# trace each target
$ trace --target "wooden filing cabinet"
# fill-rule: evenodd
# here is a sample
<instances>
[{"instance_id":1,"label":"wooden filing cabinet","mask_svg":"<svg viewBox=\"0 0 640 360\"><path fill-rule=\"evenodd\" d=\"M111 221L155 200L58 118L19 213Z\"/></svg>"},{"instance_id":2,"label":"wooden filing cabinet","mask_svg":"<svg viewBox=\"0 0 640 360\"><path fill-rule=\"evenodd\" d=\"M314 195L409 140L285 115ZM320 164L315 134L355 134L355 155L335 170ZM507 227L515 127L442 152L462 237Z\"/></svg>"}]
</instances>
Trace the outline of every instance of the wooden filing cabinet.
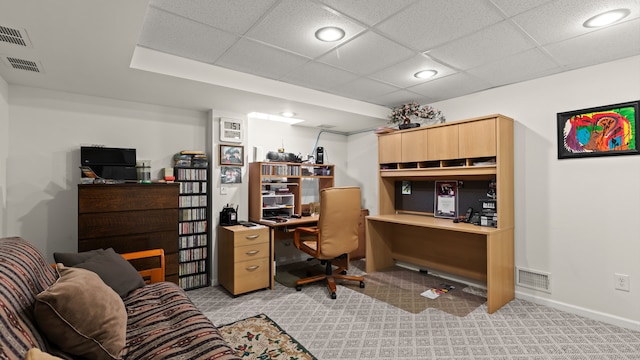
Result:
<instances>
[{"instance_id":1,"label":"wooden filing cabinet","mask_svg":"<svg viewBox=\"0 0 640 360\"><path fill-rule=\"evenodd\" d=\"M245 227L240 225L219 227L218 240L218 271L219 283L232 294L236 295L264 288L270 287L270 281L272 261L270 257L270 248L269 229L263 226L259 227Z\"/></svg>"}]
</instances>

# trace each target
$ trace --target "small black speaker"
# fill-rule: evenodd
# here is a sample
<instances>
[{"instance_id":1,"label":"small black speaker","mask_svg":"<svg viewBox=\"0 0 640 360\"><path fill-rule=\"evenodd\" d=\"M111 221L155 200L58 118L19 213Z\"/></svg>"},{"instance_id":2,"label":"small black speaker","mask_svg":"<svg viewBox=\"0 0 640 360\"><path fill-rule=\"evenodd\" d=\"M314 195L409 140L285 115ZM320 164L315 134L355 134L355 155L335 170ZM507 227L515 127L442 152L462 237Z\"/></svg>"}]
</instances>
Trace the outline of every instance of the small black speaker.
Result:
<instances>
[{"instance_id":1,"label":"small black speaker","mask_svg":"<svg viewBox=\"0 0 640 360\"><path fill-rule=\"evenodd\" d=\"M316 164L323 164L324 162L324 148L322 147L317 147L316 150Z\"/></svg>"}]
</instances>

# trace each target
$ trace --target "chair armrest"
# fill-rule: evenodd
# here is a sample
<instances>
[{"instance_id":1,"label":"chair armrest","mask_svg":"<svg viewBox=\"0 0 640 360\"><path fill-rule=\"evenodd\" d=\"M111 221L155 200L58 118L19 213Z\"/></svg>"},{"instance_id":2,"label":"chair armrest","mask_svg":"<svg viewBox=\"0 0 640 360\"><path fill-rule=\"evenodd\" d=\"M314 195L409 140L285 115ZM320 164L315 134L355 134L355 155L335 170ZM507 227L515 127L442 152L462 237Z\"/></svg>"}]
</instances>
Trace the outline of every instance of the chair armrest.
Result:
<instances>
[{"instance_id":1,"label":"chair armrest","mask_svg":"<svg viewBox=\"0 0 640 360\"><path fill-rule=\"evenodd\" d=\"M146 268L138 271L143 278L144 278L146 283L154 283L161 282L165 281L165 258L163 249L152 249L142 251L127 253L120 254L124 259L130 262L140 260L150 259L155 257L159 257L159 265L150 268Z\"/></svg>"},{"instance_id":2,"label":"chair armrest","mask_svg":"<svg viewBox=\"0 0 640 360\"><path fill-rule=\"evenodd\" d=\"M316 237L319 233L319 229L316 227L296 227L294 233L294 244L299 250L301 247L301 236L304 235L316 235Z\"/></svg>"}]
</instances>

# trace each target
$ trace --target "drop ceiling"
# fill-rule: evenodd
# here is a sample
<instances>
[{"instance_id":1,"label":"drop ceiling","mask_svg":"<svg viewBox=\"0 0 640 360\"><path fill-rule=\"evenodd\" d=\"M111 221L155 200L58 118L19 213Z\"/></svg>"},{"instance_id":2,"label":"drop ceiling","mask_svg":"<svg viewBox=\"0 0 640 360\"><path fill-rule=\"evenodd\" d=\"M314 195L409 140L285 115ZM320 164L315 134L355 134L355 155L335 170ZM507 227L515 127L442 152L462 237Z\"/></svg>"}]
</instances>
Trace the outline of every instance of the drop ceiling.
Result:
<instances>
[{"instance_id":1,"label":"drop ceiling","mask_svg":"<svg viewBox=\"0 0 640 360\"><path fill-rule=\"evenodd\" d=\"M42 67L40 72L27 72L0 65L0 74L8 83L196 110L219 109L244 113L255 111L276 114L282 111L292 111L305 120L304 126L331 125L335 130L348 133L385 123L390 107L410 101L427 104L480 91L640 54L640 0L465 0L232 0L70 1L1 0L0 5L0 26L23 29L31 46L0 42L0 54L30 61ZM616 8L627 8L632 12L625 19L609 27L596 29L583 27L583 22L596 14ZM347 36L338 42L320 42L313 37L318 28L329 25L343 27ZM412 75L423 69L435 69L438 75L429 79L418 79Z\"/></svg>"}]
</instances>

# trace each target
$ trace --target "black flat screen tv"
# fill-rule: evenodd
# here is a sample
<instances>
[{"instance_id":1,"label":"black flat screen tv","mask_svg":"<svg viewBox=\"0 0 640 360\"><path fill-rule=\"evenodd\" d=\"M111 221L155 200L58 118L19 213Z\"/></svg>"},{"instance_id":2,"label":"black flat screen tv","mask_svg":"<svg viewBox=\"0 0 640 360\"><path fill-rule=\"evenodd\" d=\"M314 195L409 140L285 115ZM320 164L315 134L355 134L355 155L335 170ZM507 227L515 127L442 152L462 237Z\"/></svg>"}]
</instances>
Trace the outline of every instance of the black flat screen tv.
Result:
<instances>
[{"instance_id":1,"label":"black flat screen tv","mask_svg":"<svg viewBox=\"0 0 640 360\"><path fill-rule=\"evenodd\" d=\"M81 146L81 165L90 167L96 175L104 179L119 180L137 180L136 165L136 149L126 148L90 147Z\"/></svg>"}]
</instances>

